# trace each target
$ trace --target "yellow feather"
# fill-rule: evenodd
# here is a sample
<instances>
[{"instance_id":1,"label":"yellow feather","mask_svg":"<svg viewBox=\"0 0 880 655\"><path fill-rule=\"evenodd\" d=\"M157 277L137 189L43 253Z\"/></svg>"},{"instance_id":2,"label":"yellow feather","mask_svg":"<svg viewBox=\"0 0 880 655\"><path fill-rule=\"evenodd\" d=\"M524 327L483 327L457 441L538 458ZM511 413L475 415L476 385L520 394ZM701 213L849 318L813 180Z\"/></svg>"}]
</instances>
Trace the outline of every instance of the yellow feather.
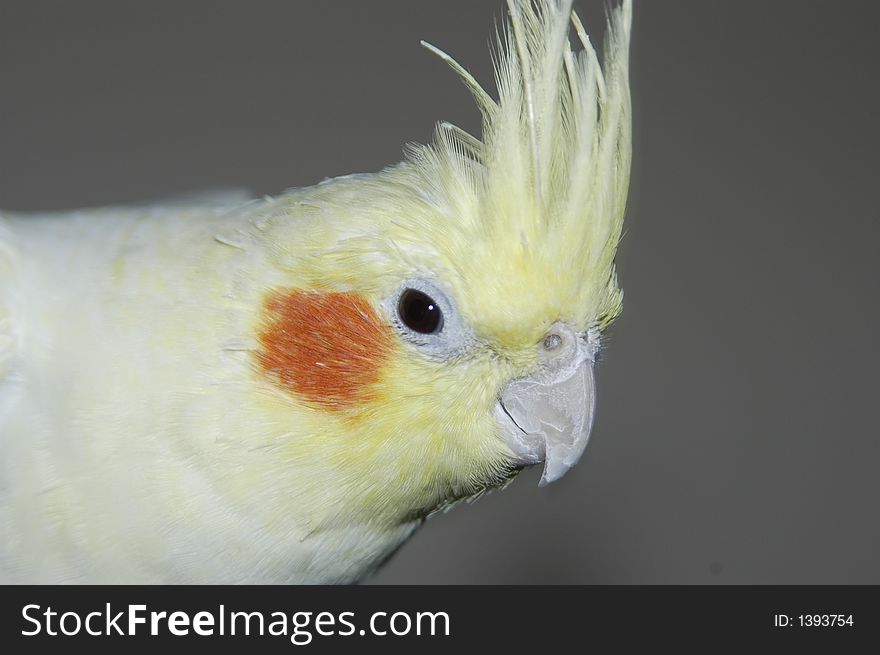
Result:
<instances>
[{"instance_id":1,"label":"yellow feather","mask_svg":"<svg viewBox=\"0 0 880 655\"><path fill-rule=\"evenodd\" d=\"M562 320L582 332L604 328L621 310L613 260L620 236L630 168L630 104L627 67L631 1L611 11L603 70L567 0L510 0L510 25L496 46L496 101L452 58L432 47L460 74L477 100L484 122L480 139L440 122L432 145L410 147L405 161L374 175L355 175L238 206L119 209L0 221L0 382L12 387L0 404L4 461L16 463L0 476L0 526L7 537L0 560L14 563L4 576L23 580L328 582L356 580L372 570L432 511L509 479L512 455L492 414L504 386L539 368L538 345L551 324ZM377 315L394 324L386 302L408 278L433 279L453 300L470 339L468 348L441 358L398 337L369 400L337 411L315 408L259 371L255 356L266 294L275 288L353 292L370 302ZM568 37L570 19L581 44L573 49Z\"/></svg>"}]
</instances>

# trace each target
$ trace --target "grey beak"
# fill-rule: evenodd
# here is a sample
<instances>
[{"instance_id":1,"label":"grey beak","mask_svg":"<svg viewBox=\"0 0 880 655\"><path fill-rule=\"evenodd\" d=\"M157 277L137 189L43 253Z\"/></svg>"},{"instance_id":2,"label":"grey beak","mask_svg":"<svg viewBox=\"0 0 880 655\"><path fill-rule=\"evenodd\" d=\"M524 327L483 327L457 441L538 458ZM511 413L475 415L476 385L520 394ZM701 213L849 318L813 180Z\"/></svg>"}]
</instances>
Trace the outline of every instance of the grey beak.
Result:
<instances>
[{"instance_id":1,"label":"grey beak","mask_svg":"<svg viewBox=\"0 0 880 655\"><path fill-rule=\"evenodd\" d=\"M543 486L560 478L579 460L588 442L593 422L595 406L595 385L593 367L593 348L573 335L569 335L565 351L559 353L547 366L534 376L513 380L504 388L496 405L494 415L508 446L515 456L517 465L530 465L544 462L544 470L538 486Z\"/></svg>"}]
</instances>

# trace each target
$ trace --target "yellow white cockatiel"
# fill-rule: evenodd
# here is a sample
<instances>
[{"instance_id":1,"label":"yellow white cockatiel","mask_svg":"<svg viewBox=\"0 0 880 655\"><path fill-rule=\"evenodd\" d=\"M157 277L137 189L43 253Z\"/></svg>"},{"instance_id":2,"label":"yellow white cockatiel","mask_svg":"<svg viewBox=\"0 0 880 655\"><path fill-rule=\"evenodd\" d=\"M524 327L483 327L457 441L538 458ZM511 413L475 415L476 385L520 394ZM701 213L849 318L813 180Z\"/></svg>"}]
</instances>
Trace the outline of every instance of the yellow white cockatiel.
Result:
<instances>
[{"instance_id":1,"label":"yellow white cockatiel","mask_svg":"<svg viewBox=\"0 0 880 655\"><path fill-rule=\"evenodd\" d=\"M544 462L543 483L558 479L578 460L588 441L594 406L593 364L601 333L621 310L614 264L629 181L631 141L628 66L631 1L611 9L602 67L569 0L508 0L509 18L496 50L497 101L452 58L426 43L462 77L484 117L481 140L442 122L431 145L410 147L405 161L375 174L346 176L263 200L103 209L44 215L0 215L0 578L8 582L351 582L373 572L432 512L510 480L522 467Z\"/></svg>"}]
</instances>

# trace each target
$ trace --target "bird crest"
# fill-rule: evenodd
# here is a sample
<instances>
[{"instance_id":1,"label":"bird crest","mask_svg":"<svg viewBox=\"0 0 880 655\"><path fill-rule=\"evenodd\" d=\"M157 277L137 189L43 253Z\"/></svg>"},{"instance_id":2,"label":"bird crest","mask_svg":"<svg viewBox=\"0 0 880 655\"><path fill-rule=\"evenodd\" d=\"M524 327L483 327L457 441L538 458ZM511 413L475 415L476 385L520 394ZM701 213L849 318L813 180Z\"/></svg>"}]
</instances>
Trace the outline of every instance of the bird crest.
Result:
<instances>
[{"instance_id":1,"label":"bird crest","mask_svg":"<svg viewBox=\"0 0 880 655\"><path fill-rule=\"evenodd\" d=\"M621 232L630 172L631 132L628 56L632 8L629 0L610 10L602 65L578 15L572 11L572 0L508 0L508 18L504 28L498 32L493 54L497 99L492 97L464 67L440 49L423 41L423 45L446 62L460 77L473 96L482 115L482 135L479 139L451 124L439 122L432 144L410 146L406 158L422 174L427 194L471 239L492 242L492 249L476 250L468 263L477 270L498 269L514 281L521 270L533 278L537 271L560 292L557 296L579 308L581 315L572 319L597 323L600 329L619 313L621 297L614 270L614 258Z\"/></svg>"}]
</instances>

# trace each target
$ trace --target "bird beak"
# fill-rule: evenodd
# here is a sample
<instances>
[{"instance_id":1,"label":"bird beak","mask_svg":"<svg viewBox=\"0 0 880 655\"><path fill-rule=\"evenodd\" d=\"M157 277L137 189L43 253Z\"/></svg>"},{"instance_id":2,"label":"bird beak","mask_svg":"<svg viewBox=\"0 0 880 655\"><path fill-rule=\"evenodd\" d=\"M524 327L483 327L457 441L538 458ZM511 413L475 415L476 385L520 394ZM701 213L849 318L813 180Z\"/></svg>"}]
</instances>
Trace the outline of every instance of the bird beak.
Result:
<instances>
[{"instance_id":1,"label":"bird beak","mask_svg":"<svg viewBox=\"0 0 880 655\"><path fill-rule=\"evenodd\" d=\"M566 351L556 356L535 375L511 381L502 391L494 409L494 415L505 440L515 457L515 465L527 466L544 462L544 470L538 486L543 486L560 478L579 460L587 444L592 427L595 405L595 384L593 368L593 348L575 336Z\"/></svg>"}]
</instances>

